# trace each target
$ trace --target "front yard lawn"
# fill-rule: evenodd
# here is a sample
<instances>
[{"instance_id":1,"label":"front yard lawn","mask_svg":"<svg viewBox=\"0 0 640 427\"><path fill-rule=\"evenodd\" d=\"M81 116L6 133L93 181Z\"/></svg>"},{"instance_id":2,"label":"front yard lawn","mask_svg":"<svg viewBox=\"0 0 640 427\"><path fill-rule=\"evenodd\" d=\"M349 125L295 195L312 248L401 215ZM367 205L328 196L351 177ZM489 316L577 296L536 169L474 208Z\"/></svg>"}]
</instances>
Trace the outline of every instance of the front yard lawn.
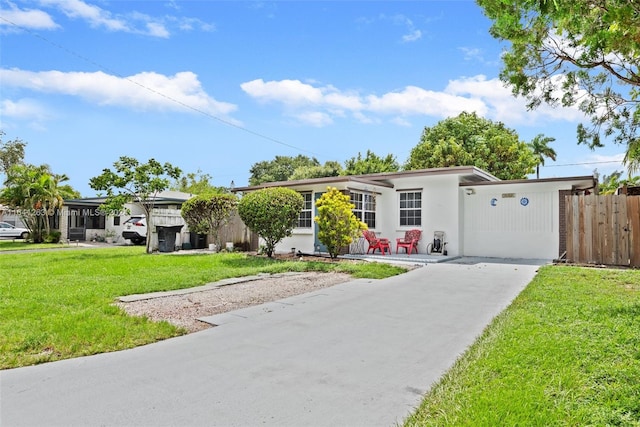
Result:
<instances>
[{"instance_id":1,"label":"front yard lawn","mask_svg":"<svg viewBox=\"0 0 640 427\"><path fill-rule=\"evenodd\" d=\"M295 261L279 261L237 253L189 255L146 255L143 247L119 247L106 249L50 251L30 253L7 253L0 255L0 370L68 358L130 348L183 334L185 331L165 322L152 322L144 318L129 316L112 304L117 296L187 288L227 278L266 273L278 273L290 271L341 271L363 278L383 278L404 272L404 268L380 263L334 263Z\"/></svg>"},{"instance_id":2,"label":"front yard lawn","mask_svg":"<svg viewBox=\"0 0 640 427\"><path fill-rule=\"evenodd\" d=\"M541 269L533 281L502 314L498 316L471 348L427 395L417 412L405 422L409 426L640 426L640 270L610 270L561 266L548 266Z\"/></svg>"}]
</instances>

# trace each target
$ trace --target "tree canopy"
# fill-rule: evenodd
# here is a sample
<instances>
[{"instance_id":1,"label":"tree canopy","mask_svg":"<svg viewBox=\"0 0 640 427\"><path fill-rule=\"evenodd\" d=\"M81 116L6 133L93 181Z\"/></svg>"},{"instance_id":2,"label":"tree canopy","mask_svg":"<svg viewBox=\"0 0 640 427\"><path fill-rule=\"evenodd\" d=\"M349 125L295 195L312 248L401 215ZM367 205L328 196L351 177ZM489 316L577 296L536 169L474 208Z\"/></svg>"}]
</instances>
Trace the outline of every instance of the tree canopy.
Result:
<instances>
[{"instance_id":1,"label":"tree canopy","mask_svg":"<svg viewBox=\"0 0 640 427\"><path fill-rule=\"evenodd\" d=\"M13 165L7 172L7 177L4 188L0 192L0 202L16 209L23 222L31 233L31 239L36 243L43 242L51 231L52 218L56 215L56 209L60 209L63 205L64 199L79 197L79 193L70 186L62 183L68 181L68 177L64 175L54 174L48 165L34 166L36 165L18 163Z\"/></svg>"},{"instance_id":2,"label":"tree canopy","mask_svg":"<svg viewBox=\"0 0 640 427\"><path fill-rule=\"evenodd\" d=\"M192 172L184 174L174 181L169 188L171 190L198 195L229 192L229 190L224 187L217 187L211 184L212 176L199 170L196 172Z\"/></svg>"},{"instance_id":3,"label":"tree canopy","mask_svg":"<svg viewBox=\"0 0 640 427\"><path fill-rule=\"evenodd\" d=\"M520 139L515 131L506 127L500 122L495 123L490 120L479 117L474 113L463 112L459 116L443 120L432 127L425 127L419 144L413 148L403 169L408 170L456 166L475 166L484 170L501 179L523 179L534 170L536 160L530 148Z\"/></svg>"},{"instance_id":4,"label":"tree canopy","mask_svg":"<svg viewBox=\"0 0 640 427\"><path fill-rule=\"evenodd\" d=\"M3 142L2 138L6 133L0 129L0 173L4 174L6 175L12 166L18 164L22 164L24 160L26 143L19 139Z\"/></svg>"},{"instance_id":5,"label":"tree canopy","mask_svg":"<svg viewBox=\"0 0 640 427\"><path fill-rule=\"evenodd\" d=\"M536 178L539 178L540 165L544 166L545 162L545 158L549 158L555 161L557 155L554 149L548 145L556 139L552 137L547 137L542 134L538 134L532 141L527 144L531 149L536 159Z\"/></svg>"},{"instance_id":6,"label":"tree canopy","mask_svg":"<svg viewBox=\"0 0 640 427\"><path fill-rule=\"evenodd\" d=\"M368 149L365 156L364 159L359 151L357 157L353 157L345 162L345 167L343 175L360 175L376 173L393 172L399 171L400 166L395 157L391 154L389 154L385 157L380 157Z\"/></svg>"},{"instance_id":7,"label":"tree canopy","mask_svg":"<svg viewBox=\"0 0 640 427\"><path fill-rule=\"evenodd\" d=\"M100 191L106 191L107 198L102 207L105 211L118 212L125 210L125 203L134 203L142 209L145 215L148 231L152 231L152 222L151 213L155 203L156 196L161 192L169 188L171 179L177 180L181 175L181 170L167 162L163 164L152 158L146 163L140 163L137 159L123 155L113 165L113 170L105 167L101 175L91 178L89 183L91 188ZM147 254L152 252L150 236L147 236L146 248Z\"/></svg>"},{"instance_id":8,"label":"tree canopy","mask_svg":"<svg viewBox=\"0 0 640 427\"><path fill-rule=\"evenodd\" d=\"M320 166L320 163L317 159L302 155L295 156L297 157L281 156L276 156L272 161L263 161L256 163L251 167L250 172L249 185L257 185L267 182L276 182L289 180L292 175L297 168L308 168Z\"/></svg>"},{"instance_id":9,"label":"tree canopy","mask_svg":"<svg viewBox=\"0 0 640 427\"><path fill-rule=\"evenodd\" d=\"M625 144L638 140L638 129L640 118L640 3L626 0L543 0L539 1L521 0L477 0L485 13L493 22L490 32L495 38L509 42L509 47L502 57L503 65L500 78L511 86L514 94L526 96L531 109L543 104L578 107L591 121L590 125L579 124L577 132L578 142L592 148L603 146L602 137L612 136L615 142Z\"/></svg>"}]
</instances>

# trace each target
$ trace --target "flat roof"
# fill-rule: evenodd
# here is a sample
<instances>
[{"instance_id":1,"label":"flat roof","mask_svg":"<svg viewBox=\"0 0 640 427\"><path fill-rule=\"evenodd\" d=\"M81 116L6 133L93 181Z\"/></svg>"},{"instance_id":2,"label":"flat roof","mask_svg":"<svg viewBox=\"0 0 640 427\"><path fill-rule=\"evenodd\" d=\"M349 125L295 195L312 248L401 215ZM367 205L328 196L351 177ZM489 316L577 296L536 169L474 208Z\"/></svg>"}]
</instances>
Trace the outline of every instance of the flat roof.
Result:
<instances>
[{"instance_id":1,"label":"flat roof","mask_svg":"<svg viewBox=\"0 0 640 427\"><path fill-rule=\"evenodd\" d=\"M453 174L460 175L462 181L474 183L487 181L494 182L500 180L491 174L483 170L473 166L454 166L456 167L435 168L395 172L377 173L371 174L339 176L315 178L299 180L268 182L253 186L237 187L231 190L234 192L253 191L265 188L276 187L295 187L321 184L325 184L349 182L355 182L370 185L382 186L393 189L393 185L389 180L397 178L438 175L449 175Z\"/></svg>"}]
</instances>

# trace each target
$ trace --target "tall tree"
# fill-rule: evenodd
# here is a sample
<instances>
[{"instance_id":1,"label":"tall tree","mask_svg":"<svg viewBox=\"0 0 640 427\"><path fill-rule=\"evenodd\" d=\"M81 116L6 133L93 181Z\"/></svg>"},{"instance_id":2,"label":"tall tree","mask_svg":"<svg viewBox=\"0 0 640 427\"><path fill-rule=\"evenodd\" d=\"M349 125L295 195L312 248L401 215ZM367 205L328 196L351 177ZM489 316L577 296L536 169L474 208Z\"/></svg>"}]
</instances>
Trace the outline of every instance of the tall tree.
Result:
<instances>
[{"instance_id":1,"label":"tall tree","mask_svg":"<svg viewBox=\"0 0 640 427\"><path fill-rule=\"evenodd\" d=\"M249 185L258 185L265 182L271 182L286 181L290 179L296 169L301 167L306 168L321 166L320 162L316 159L301 155L295 157L283 156L276 156L272 161L263 161L256 163L251 167L250 172Z\"/></svg>"},{"instance_id":2,"label":"tall tree","mask_svg":"<svg viewBox=\"0 0 640 427\"><path fill-rule=\"evenodd\" d=\"M328 161L320 166L300 166L295 169L293 173L289 176L288 180L295 180L326 177L340 176L343 171L340 163L336 161Z\"/></svg>"},{"instance_id":3,"label":"tall tree","mask_svg":"<svg viewBox=\"0 0 640 427\"><path fill-rule=\"evenodd\" d=\"M521 0L477 0L487 16L494 21L490 31L494 37L509 42L508 49L502 56L503 66L500 78L511 86L514 94L527 97L529 108L535 108L544 103L578 108L590 118L591 125L580 124L577 130L578 142L593 148L603 146L602 137L613 136L614 142L625 144L629 148L639 138L640 108L640 2L624 0L543 0L539 1ZM638 158L628 155L629 161Z\"/></svg>"},{"instance_id":4,"label":"tall tree","mask_svg":"<svg viewBox=\"0 0 640 427\"><path fill-rule=\"evenodd\" d=\"M370 150L367 150L364 159L359 151L357 157L353 157L345 162L344 175L361 175L375 173L396 172L401 168L394 155L390 154L383 158L378 156Z\"/></svg>"},{"instance_id":5,"label":"tall tree","mask_svg":"<svg viewBox=\"0 0 640 427\"><path fill-rule=\"evenodd\" d=\"M152 158L146 163L140 163L137 159L123 155L113 164L114 170L105 168L101 175L91 178L89 184L94 190L106 191L107 199L101 208L108 212L119 212L125 210L126 203L133 203L139 206L145 214L148 231L152 231L152 218L151 214L158 194L169 188L171 179L177 180L181 175L181 170L168 163L162 164ZM151 240L148 235L146 246L147 253L152 253Z\"/></svg>"},{"instance_id":6,"label":"tall tree","mask_svg":"<svg viewBox=\"0 0 640 427\"><path fill-rule=\"evenodd\" d=\"M4 174L6 175L10 168L14 165L23 163L24 159L26 143L18 139L5 142L2 141L2 137L5 135L5 131L0 130L0 173Z\"/></svg>"},{"instance_id":7,"label":"tall tree","mask_svg":"<svg viewBox=\"0 0 640 427\"><path fill-rule=\"evenodd\" d=\"M541 165L544 166L545 162L545 158L549 158L554 161L556 160L556 151L548 145L556 139L552 137L547 137L542 134L539 134L534 137L532 141L527 144L531 149L536 159L536 178L539 179L539 169Z\"/></svg>"},{"instance_id":8,"label":"tall tree","mask_svg":"<svg viewBox=\"0 0 640 427\"><path fill-rule=\"evenodd\" d=\"M463 112L459 116L442 120L431 128L425 127L419 144L413 148L403 169L408 170L456 166L474 166L483 169L501 179L523 179L534 170L536 160L526 143L522 142L515 131L506 127L500 122L495 123L487 119L479 117L474 113Z\"/></svg>"},{"instance_id":9,"label":"tall tree","mask_svg":"<svg viewBox=\"0 0 640 427\"><path fill-rule=\"evenodd\" d=\"M7 172L7 178L5 182L5 186L0 193L0 201L16 210L24 223L31 233L32 240L36 243L42 242L51 231L50 226L53 216L57 214L56 209L63 207L64 199L77 197L78 193L68 185L60 185L64 182L69 180L67 176L52 173L48 165L35 166L30 164L15 164Z\"/></svg>"},{"instance_id":10,"label":"tall tree","mask_svg":"<svg viewBox=\"0 0 640 427\"><path fill-rule=\"evenodd\" d=\"M172 183L169 189L174 191L178 191L198 195L207 194L228 192L229 190L223 187L217 187L211 184L212 176L199 170L196 172L187 173L182 175Z\"/></svg>"}]
</instances>

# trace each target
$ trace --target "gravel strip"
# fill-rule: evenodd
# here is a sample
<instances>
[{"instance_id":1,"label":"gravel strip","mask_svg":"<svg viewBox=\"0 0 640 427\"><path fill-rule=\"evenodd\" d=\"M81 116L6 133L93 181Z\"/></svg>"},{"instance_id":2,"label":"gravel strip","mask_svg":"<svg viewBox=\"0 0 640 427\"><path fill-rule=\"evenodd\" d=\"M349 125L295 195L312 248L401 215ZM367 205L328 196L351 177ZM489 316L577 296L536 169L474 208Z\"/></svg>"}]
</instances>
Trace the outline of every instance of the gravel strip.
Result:
<instances>
[{"instance_id":1,"label":"gravel strip","mask_svg":"<svg viewBox=\"0 0 640 427\"><path fill-rule=\"evenodd\" d=\"M213 326L197 320L197 318L219 314L235 310L317 290L352 280L351 275L344 273L336 273L306 272L305 273L270 276L255 280L179 295L164 296L131 302L116 302L117 306L122 308L129 314L135 316L145 316L154 321L166 321L193 333Z\"/></svg>"}]
</instances>

